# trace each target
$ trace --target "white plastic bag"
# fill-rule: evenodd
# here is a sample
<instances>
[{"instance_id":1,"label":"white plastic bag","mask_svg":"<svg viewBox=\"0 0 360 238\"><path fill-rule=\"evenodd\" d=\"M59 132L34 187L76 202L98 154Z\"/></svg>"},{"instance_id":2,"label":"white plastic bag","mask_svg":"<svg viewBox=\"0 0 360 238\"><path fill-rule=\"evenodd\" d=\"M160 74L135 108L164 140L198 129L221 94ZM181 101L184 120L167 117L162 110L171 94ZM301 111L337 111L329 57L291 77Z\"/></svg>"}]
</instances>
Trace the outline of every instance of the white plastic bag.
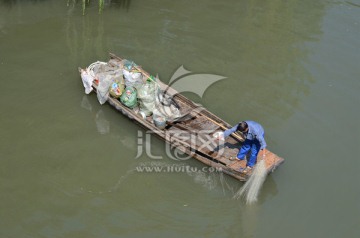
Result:
<instances>
[{"instance_id":1,"label":"white plastic bag","mask_svg":"<svg viewBox=\"0 0 360 238\"><path fill-rule=\"evenodd\" d=\"M214 138L218 139L216 140L224 141L224 133L220 131L217 131L219 132L216 132L213 134Z\"/></svg>"},{"instance_id":2,"label":"white plastic bag","mask_svg":"<svg viewBox=\"0 0 360 238\"><path fill-rule=\"evenodd\" d=\"M125 69L123 69L123 73L125 80L125 86L130 87L134 87L138 89L143 83L142 78L142 74L139 72L132 72Z\"/></svg>"},{"instance_id":3,"label":"white plastic bag","mask_svg":"<svg viewBox=\"0 0 360 238\"><path fill-rule=\"evenodd\" d=\"M85 88L85 93L88 94L93 90L92 85L94 78L89 72L88 69L81 69L81 76L84 88Z\"/></svg>"}]
</instances>

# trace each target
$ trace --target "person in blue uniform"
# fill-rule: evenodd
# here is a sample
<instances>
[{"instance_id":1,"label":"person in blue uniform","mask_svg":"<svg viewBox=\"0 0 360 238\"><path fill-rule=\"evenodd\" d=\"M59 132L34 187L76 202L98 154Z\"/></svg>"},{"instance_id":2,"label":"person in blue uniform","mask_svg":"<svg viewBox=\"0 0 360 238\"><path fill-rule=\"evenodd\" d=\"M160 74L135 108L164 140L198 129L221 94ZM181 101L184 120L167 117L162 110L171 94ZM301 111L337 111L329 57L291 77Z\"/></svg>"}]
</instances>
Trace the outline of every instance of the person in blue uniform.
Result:
<instances>
[{"instance_id":1,"label":"person in blue uniform","mask_svg":"<svg viewBox=\"0 0 360 238\"><path fill-rule=\"evenodd\" d=\"M265 149L267 145L264 136L264 130L262 126L258 123L253 121L242 121L233 127L225 131L224 132L224 138L228 137L231 134L237 131L241 132L244 135L245 139L237 155L237 159L244 160L250 150L250 156L247 160L246 168L243 169L244 171L251 170L256 163L258 154L261 149L264 157L265 157Z\"/></svg>"}]
</instances>

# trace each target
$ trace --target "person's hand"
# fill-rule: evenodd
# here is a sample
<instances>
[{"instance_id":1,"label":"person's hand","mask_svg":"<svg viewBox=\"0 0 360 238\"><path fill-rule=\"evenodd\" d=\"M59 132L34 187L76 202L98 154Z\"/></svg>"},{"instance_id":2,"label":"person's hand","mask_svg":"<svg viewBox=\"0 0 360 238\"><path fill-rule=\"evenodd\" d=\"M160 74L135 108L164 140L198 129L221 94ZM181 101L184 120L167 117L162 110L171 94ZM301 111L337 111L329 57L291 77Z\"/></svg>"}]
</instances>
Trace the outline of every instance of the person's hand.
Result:
<instances>
[{"instance_id":1,"label":"person's hand","mask_svg":"<svg viewBox=\"0 0 360 238\"><path fill-rule=\"evenodd\" d=\"M262 154L263 152L262 158L265 159L266 153L265 154L265 149L262 149Z\"/></svg>"},{"instance_id":2,"label":"person's hand","mask_svg":"<svg viewBox=\"0 0 360 238\"><path fill-rule=\"evenodd\" d=\"M213 135L216 140L224 140L224 133L222 132L215 132L217 133L213 133L215 134Z\"/></svg>"}]
</instances>

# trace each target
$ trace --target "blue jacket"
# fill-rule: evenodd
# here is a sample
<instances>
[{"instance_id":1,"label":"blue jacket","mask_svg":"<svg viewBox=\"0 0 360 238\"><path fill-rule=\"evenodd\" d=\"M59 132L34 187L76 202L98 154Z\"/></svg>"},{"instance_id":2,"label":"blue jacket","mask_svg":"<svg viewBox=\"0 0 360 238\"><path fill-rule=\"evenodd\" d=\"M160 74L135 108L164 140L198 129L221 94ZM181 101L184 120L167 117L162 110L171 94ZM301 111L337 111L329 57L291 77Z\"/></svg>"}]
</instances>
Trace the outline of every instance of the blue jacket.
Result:
<instances>
[{"instance_id":1,"label":"blue jacket","mask_svg":"<svg viewBox=\"0 0 360 238\"><path fill-rule=\"evenodd\" d=\"M266 142L264 138L264 130L262 126L258 123L253 121L245 121L248 125L249 129L247 134L246 135L246 139L249 140L253 140L257 139L259 142L261 146L261 150L262 149L266 148L267 145ZM237 123L235 126L225 131L224 132L224 136L225 138L229 136L231 134L235 132L236 132L238 125Z\"/></svg>"}]
</instances>

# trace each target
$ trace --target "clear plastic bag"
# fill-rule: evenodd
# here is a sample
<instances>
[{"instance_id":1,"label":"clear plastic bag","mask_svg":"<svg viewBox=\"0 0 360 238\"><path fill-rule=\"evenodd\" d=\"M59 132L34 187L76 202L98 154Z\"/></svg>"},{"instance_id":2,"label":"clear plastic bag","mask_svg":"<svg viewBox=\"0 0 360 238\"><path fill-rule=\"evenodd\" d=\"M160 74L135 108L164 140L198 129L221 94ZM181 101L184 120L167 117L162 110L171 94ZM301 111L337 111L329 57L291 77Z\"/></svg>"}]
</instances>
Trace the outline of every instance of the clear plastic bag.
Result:
<instances>
[{"instance_id":1,"label":"clear plastic bag","mask_svg":"<svg viewBox=\"0 0 360 238\"><path fill-rule=\"evenodd\" d=\"M144 112L146 116L150 116L154 110L156 105L156 86L154 82L152 81L147 81L146 83L141 86L138 90L138 91L137 95L140 101L140 110Z\"/></svg>"},{"instance_id":2,"label":"clear plastic bag","mask_svg":"<svg viewBox=\"0 0 360 238\"><path fill-rule=\"evenodd\" d=\"M104 104L107 100L109 96L109 89L111 85L112 85L114 81L111 75L101 75L103 76L99 77L99 83L97 89L97 97L100 104Z\"/></svg>"}]
</instances>

